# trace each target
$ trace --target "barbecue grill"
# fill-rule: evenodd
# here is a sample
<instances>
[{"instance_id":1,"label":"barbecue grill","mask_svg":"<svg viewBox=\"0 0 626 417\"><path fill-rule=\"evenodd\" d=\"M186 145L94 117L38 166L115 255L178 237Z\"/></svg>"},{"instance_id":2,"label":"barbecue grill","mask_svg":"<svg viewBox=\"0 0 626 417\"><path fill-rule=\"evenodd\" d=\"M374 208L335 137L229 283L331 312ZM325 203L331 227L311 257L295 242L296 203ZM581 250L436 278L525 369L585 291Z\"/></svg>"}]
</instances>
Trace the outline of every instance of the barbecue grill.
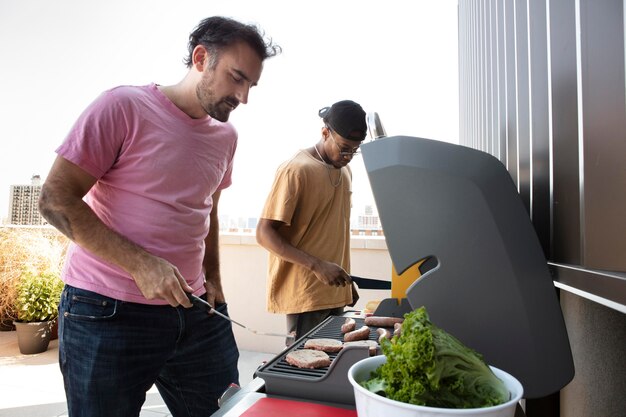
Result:
<instances>
[{"instance_id":1,"label":"barbecue grill","mask_svg":"<svg viewBox=\"0 0 626 417\"><path fill-rule=\"evenodd\" d=\"M539 398L559 391L574 377L573 361L559 304L545 258L527 212L505 167L491 155L462 146L413 137L395 136L369 142L360 146L394 267L399 274L422 261L422 275L406 290L406 299L384 299L374 315L396 315L425 305L432 321L484 356L486 362L515 376L524 385L524 398ZM340 327L346 317L332 316L258 370L256 376L263 381L263 395L347 405L353 404L354 399L346 371L353 364L369 355L367 348L349 347L332 356L331 366L317 370L301 370L285 363L285 355L293 349L300 349L309 338L342 338ZM373 327L369 337L375 341L378 335ZM357 327L362 325L362 318L357 318Z\"/></svg>"},{"instance_id":2,"label":"barbecue grill","mask_svg":"<svg viewBox=\"0 0 626 417\"><path fill-rule=\"evenodd\" d=\"M414 309L425 305L433 323L444 329L484 356L486 362L515 376L524 385L524 398L538 398L560 391L574 376L573 360L561 310L545 257L527 211L507 170L498 159L486 153L463 146L414 137L396 136L371 142L362 146L362 153L394 268L400 273L426 258L429 268L406 291L409 304Z\"/></svg>"},{"instance_id":3,"label":"barbecue grill","mask_svg":"<svg viewBox=\"0 0 626 417\"><path fill-rule=\"evenodd\" d=\"M368 346L354 346L344 347L339 353L328 353L332 363L328 367L316 369L303 369L292 366L285 361L285 357L289 352L303 348L307 340L317 338L325 338L343 341L341 326L345 322L345 317L339 316L330 316L320 324L296 341L291 347L257 370L256 376L264 379L266 393L271 394L301 397L305 392L307 399L346 404L354 404L354 397L353 390L347 378L347 372L351 365L371 355ZM377 341L376 327L369 326L370 330L369 340ZM357 328L364 325L364 318L355 318Z\"/></svg>"}]
</instances>

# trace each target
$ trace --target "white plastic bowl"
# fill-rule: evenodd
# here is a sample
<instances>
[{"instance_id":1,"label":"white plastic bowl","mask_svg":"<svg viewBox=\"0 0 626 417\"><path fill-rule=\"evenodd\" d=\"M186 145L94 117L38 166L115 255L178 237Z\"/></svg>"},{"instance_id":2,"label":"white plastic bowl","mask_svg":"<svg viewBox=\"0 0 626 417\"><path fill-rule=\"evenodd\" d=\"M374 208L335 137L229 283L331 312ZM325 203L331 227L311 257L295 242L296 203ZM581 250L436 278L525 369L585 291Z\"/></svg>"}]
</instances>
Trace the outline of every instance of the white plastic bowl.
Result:
<instances>
[{"instance_id":1,"label":"white plastic bowl","mask_svg":"<svg viewBox=\"0 0 626 417\"><path fill-rule=\"evenodd\" d=\"M361 360L351 366L348 372L348 378L354 389L357 414L360 417L431 417L452 416L475 417L514 417L516 406L523 394L523 388L520 382L509 374L495 367L490 367L496 376L503 381L510 393L510 401L496 406L480 408L462 409L440 408L414 405L389 399L369 391L361 386L359 382L369 379L370 373L386 362L386 356L380 355Z\"/></svg>"}]
</instances>

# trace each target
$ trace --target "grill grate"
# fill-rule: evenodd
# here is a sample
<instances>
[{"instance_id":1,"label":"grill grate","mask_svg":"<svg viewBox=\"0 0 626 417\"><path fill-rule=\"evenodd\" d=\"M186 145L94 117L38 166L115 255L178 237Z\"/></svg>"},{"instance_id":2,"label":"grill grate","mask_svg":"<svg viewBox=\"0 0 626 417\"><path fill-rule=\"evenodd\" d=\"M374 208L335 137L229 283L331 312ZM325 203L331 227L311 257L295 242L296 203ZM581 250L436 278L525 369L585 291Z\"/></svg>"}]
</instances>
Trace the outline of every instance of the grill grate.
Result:
<instances>
[{"instance_id":1,"label":"grill grate","mask_svg":"<svg viewBox=\"0 0 626 417\"><path fill-rule=\"evenodd\" d=\"M343 341L343 334L341 331L341 327L345 321L345 317L332 316L332 320L323 322L321 326L317 329L313 329L307 337L310 338L329 338ZM370 330L369 340L377 341L377 335L376 330L377 328L370 326L371 332ZM364 325L364 318L353 318L356 322L356 329L358 329Z\"/></svg>"},{"instance_id":2,"label":"grill grate","mask_svg":"<svg viewBox=\"0 0 626 417\"><path fill-rule=\"evenodd\" d=\"M339 353L328 353L332 364L328 367L313 369L308 369L298 368L287 363L285 358L288 353L296 350L303 349L307 340L318 338L326 338L343 341L343 335L341 328L345 321L345 317L335 316L331 316L315 328L301 338L288 349L279 356L259 370L265 372L298 376L304 378L318 379L326 375L326 374ZM377 340L376 328L371 328L369 340ZM357 329L364 325L364 319L360 318L355 318Z\"/></svg>"},{"instance_id":3,"label":"grill grate","mask_svg":"<svg viewBox=\"0 0 626 417\"><path fill-rule=\"evenodd\" d=\"M328 353L331 360L330 366L316 369L306 369L298 368L287 363L285 357L290 352L304 348L305 342L310 339L319 338L326 338L344 341L341 327L345 321L346 317L338 316L331 316L298 340L290 347L256 371L256 376L264 379L267 394L286 395L301 398L350 404L354 403L353 389L347 379L347 371L351 365L362 359L369 357L369 348L342 349L339 353ZM376 327L370 326L369 340L377 341ZM354 318L357 329L364 325L364 318Z\"/></svg>"},{"instance_id":4,"label":"grill grate","mask_svg":"<svg viewBox=\"0 0 626 417\"><path fill-rule=\"evenodd\" d=\"M321 368L311 369L298 368L289 364L285 359L287 353L304 348L304 345L307 339L302 339L296 346L289 349L289 351L279 357L273 364L273 366L269 366L264 371L272 373L288 374L305 378L311 378L315 379L323 377L327 373L330 366ZM338 355L337 353L327 353L331 361L331 365ZM316 339L318 336L315 336Z\"/></svg>"}]
</instances>

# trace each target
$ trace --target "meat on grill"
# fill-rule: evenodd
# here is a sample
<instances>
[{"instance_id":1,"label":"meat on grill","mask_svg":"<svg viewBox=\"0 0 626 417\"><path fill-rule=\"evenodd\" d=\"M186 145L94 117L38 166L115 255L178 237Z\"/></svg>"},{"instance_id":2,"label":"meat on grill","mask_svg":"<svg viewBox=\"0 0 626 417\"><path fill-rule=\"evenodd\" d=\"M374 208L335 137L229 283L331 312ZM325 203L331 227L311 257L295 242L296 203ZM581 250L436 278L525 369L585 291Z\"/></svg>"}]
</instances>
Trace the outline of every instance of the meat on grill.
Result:
<instances>
[{"instance_id":1,"label":"meat on grill","mask_svg":"<svg viewBox=\"0 0 626 417\"><path fill-rule=\"evenodd\" d=\"M362 327L358 329L345 334L344 337L344 341L349 342L347 341L365 340L369 338L370 330L371 329L367 326L362 326Z\"/></svg>"},{"instance_id":2,"label":"meat on grill","mask_svg":"<svg viewBox=\"0 0 626 417\"><path fill-rule=\"evenodd\" d=\"M364 321L365 325L379 327L394 327L394 323L401 323L405 320L402 318L394 317L370 316L366 317Z\"/></svg>"},{"instance_id":3,"label":"meat on grill","mask_svg":"<svg viewBox=\"0 0 626 417\"><path fill-rule=\"evenodd\" d=\"M401 333L402 328L402 324L400 323L395 323L394 326L393 335L399 337Z\"/></svg>"},{"instance_id":4,"label":"meat on grill","mask_svg":"<svg viewBox=\"0 0 626 417\"><path fill-rule=\"evenodd\" d=\"M286 362L299 368L315 369L329 366L331 362L330 357L324 351L309 349L300 349L289 352L285 357Z\"/></svg>"},{"instance_id":5,"label":"meat on grill","mask_svg":"<svg viewBox=\"0 0 626 417\"><path fill-rule=\"evenodd\" d=\"M343 334L348 333L356 329L356 321L352 318L348 317L342 325L341 327L341 331Z\"/></svg>"},{"instance_id":6,"label":"meat on grill","mask_svg":"<svg viewBox=\"0 0 626 417\"><path fill-rule=\"evenodd\" d=\"M369 348L369 352L370 356L372 356L376 355L378 347L378 343L376 341L370 340L360 340L356 341L345 342L343 347L354 346L368 346Z\"/></svg>"},{"instance_id":7,"label":"meat on grill","mask_svg":"<svg viewBox=\"0 0 626 417\"><path fill-rule=\"evenodd\" d=\"M343 347L343 343L339 340L326 338L318 338L314 339L310 339L305 342L304 347L306 349L311 349L318 350L331 353L335 353L340 351Z\"/></svg>"},{"instance_id":8,"label":"meat on grill","mask_svg":"<svg viewBox=\"0 0 626 417\"><path fill-rule=\"evenodd\" d=\"M384 328L378 328L376 331L378 335L378 341L380 344L382 340L386 338L389 339L391 339L393 335L392 334L391 332Z\"/></svg>"}]
</instances>

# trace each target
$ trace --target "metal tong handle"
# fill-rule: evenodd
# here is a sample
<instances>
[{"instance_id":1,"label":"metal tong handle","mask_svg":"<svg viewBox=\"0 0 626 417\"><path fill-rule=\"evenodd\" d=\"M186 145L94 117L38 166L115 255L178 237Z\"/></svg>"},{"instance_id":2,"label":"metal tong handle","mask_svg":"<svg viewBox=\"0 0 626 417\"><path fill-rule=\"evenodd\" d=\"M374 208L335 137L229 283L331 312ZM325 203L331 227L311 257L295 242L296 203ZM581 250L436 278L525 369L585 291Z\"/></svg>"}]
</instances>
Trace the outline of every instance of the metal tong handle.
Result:
<instances>
[{"instance_id":1,"label":"metal tong handle","mask_svg":"<svg viewBox=\"0 0 626 417\"><path fill-rule=\"evenodd\" d=\"M271 336L275 336L288 338L293 336L285 334L266 332L262 332L254 330L238 322L214 309L214 308L211 304L195 295L188 293L186 294L193 305L201 308L205 308L209 311L249 331L255 334L262 335Z\"/></svg>"}]
</instances>

